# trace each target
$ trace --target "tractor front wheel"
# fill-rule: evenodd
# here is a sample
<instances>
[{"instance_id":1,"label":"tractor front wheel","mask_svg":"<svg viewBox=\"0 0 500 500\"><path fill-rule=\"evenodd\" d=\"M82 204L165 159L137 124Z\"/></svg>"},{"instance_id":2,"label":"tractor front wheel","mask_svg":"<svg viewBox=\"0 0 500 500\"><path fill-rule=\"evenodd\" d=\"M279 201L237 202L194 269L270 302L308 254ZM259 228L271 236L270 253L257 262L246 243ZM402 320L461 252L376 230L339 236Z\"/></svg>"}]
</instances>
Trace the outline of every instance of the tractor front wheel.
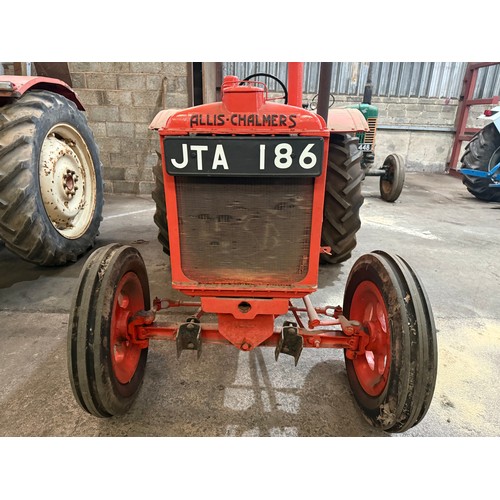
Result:
<instances>
[{"instance_id":1,"label":"tractor front wheel","mask_svg":"<svg viewBox=\"0 0 500 500\"><path fill-rule=\"evenodd\" d=\"M74 396L81 407L90 414L99 417L109 417L125 413L135 400L143 380L147 356L148 348L133 342L128 333L128 323L135 313L150 309L149 283L146 270L142 257L134 247L111 244L94 251L88 259L80 275L80 282L72 303L68 335L68 369Z\"/></svg>"},{"instance_id":2,"label":"tractor front wheel","mask_svg":"<svg viewBox=\"0 0 500 500\"><path fill-rule=\"evenodd\" d=\"M380 185L379 183L381 198L388 202L393 202L398 199L403 189L405 177L405 166L403 157L399 154L390 154L385 160L382 167L384 173L380 178Z\"/></svg>"},{"instance_id":3,"label":"tractor front wheel","mask_svg":"<svg viewBox=\"0 0 500 500\"><path fill-rule=\"evenodd\" d=\"M344 313L349 320L359 321L369 335L369 340L363 352L353 353L346 351L345 356L347 375L353 394L365 417L375 427L390 432L404 432L419 423L425 415L431 403L437 375L437 353L436 332L432 311L425 291L415 272L402 258L379 251L375 251L359 258L354 265L348 278L344 298Z\"/></svg>"}]
</instances>

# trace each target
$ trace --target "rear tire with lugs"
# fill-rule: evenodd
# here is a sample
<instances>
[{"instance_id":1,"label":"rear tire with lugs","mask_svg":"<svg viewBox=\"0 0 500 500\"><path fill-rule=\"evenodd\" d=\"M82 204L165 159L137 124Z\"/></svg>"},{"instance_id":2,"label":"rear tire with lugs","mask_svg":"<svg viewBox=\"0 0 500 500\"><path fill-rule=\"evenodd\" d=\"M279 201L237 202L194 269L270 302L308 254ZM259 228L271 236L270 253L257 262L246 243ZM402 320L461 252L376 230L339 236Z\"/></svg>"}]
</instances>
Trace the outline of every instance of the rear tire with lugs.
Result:
<instances>
[{"instance_id":1,"label":"rear tire with lugs","mask_svg":"<svg viewBox=\"0 0 500 500\"><path fill-rule=\"evenodd\" d=\"M169 235L167 223L166 201L165 197L162 167L161 161L158 161L156 165L153 168L153 174L155 178L155 187L152 192L152 197L156 205L156 210L154 216L154 221L158 228L158 239L162 246L164 253L170 255Z\"/></svg>"},{"instance_id":2,"label":"rear tire with lugs","mask_svg":"<svg viewBox=\"0 0 500 500\"><path fill-rule=\"evenodd\" d=\"M356 234L361 225L359 212L364 200L361 190L363 175L361 164L362 153L357 150L359 139L355 136L336 134L332 134L330 141L324 208L324 213L321 242L321 246L330 246L332 255L321 254L321 261L330 264L336 264L350 259L352 250L356 247Z\"/></svg>"},{"instance_id":3,"label":"rear tire with lugs","mask_svg":"<svg viewBox=\"0 0 500 500\"><path fill-rule=\"evenodd\" d=\"M488 172L500 162L500 134L495 125L492 123L485 127L474 136L466 147L461 160L463 169L464 168ZM462 180L468 191L478 199L483 201L494 202L500 201L500 189L495 187L490 187L491 182L488 178L483 178L464 175Z\"/></svg>"},{"instance_id":4,"label":"rear tire with lugs","mask_svg":"<svg viewBox=\"0 0 500 500\"><path fill-rule=\"evenodd\" d=\"M17 100L2 107L0 114L0 236L6 247L25 260L35 264L48 266L61 265L75 261L94 244L102 217L103 194L102 167L92 132L83 113L70 101L61 95L47 91L30 91Z\"/></svg>"}]
</instances>

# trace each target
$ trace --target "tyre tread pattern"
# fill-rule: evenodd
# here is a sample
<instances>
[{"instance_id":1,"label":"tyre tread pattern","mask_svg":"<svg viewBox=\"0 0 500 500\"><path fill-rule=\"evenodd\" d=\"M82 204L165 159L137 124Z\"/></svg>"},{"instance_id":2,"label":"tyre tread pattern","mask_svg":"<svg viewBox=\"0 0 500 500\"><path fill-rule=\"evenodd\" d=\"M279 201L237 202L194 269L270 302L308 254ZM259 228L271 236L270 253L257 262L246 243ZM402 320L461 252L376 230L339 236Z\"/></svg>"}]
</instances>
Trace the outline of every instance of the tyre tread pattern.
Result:
<instances>
[{"instance_id":1,"label":"tyre tread pattern","mask_svg":"<svg viewBox=\"0 0 500 500\"><path fill-rule=\"evenodd\" d=\"M385 390L380 396L374 397L366 395L358 381L352 362L346 356L346 366L349 382L354 395L367 420L374 426L388 432L395 433L405 432L420 422L428 411L434 392L437 374L437 345L434 318L426 292L419 278L407 262L399 256L376 250L359 258L355 263L348 279L344 301L344 311L349 316L352 297L357 284L364 280L376 280L386 291L386 305L389 316L392 358L391 369Z\"/></svg>"},{"instance_id":2,"label":"tyre tread pattern","mask_svg":"<svg viewBox=\"0 0 500 500\"><path fill-rule=\"evenodd\" d=\"M321 254L321 262L331 264L337 264L349 259L356 244L356 232L362 227L359 212L364 200L361 190L363 175L361 167L361 159L362 155L357 148L359 142L358 138L350 135L332 134L330 141L327 176L324 205L324 212L321 242L322 246L330 246L332 255Z\"/></svg>"},{"instance_id":3,"label":"tyre tread pattern","mask_svg":"<svg viewBox=\"0 0 500 500\"><path fill-rule=\"evenodd\" d=\"M404 259L397 255L391 255L382 251L374 251L373 253L384 258L397 277L400 284L400 289L407 299L406 306L406 312L411 339L409 347L410 357L408 369L408 384L405 393L406 397L402 406L397 423L388 429L389 432L403 432L418 424L428 411L433 396L437 373L437 351L435 322L426 291L416 273Z\"/></svg>"},{"instance_id":4,"label":"tyre tread pattern","mask_svg":"<svg viewBox=\"0 0 500 500\"><path fill-rule=\"evenodd\" d=\"M110 244L94 251L90 256L80 274L78 289L73 298L68 326L68 340L67 347L68 371L73 392L76 400L85 411L97 417L106 418L125 413L134 402L142 383L148 351L147 347L143 349L136 373L130 383L124 386L121 393L111 379L110 368L104 359L109 357L109 331L111 319L107 316L109 312L105 304L112 303L112 292L116 286L117 273L123 265L126 273L133 267L143 278L145 308L149 309L150 304L149 287L144 263L137 250L133 247L117 244Z\"/></svg>"},{"instance_id":5,"label":"tyre tread pattern","mask_svg":"<svg viewBox=\"0 0 500 500\"><path fill-rule=\"evenodd\" d=\"M465 148L461 161L464 168L487 172L490 159L495 151L500 147L500 134L493 123L491 123L478 132L470 141ZM483 201L496 202L500 202L500 189L489 187L490 181L487 179L463 175L462 181L468 191L478 199Z\"/></svg>"},{"instance_id":6,"label":"tyre tread pattern","mask_svg":"<svg viewBox=\"0 0 500 500\"><path fill-rule=\"evenodd\" d=\"M153 168L153 173L155 180L155 186L152 192L152 197L155 202L156 206L154 217L154 221L158 229L158 240L161 244L165 254L170 255L169 235L168 230L167 221L166 202L164 188L163 174L161 161L158 161L156 165Z\"/></svg>"},{"instance_id":7,"label":"tyre tread pattern","mask_svg":"<svg viewBox=\"0 0 500 500\"><path fill-rule=\"evenodd\" d=\"M102 215L103 195L101 165L97 144L84 116L73 103L62 96L48 91L30 91L19 99L1 108L0 131L0 237L9 249L25 260L39 265L54 266L76 261L78 257L94 245ZM85 132L87 145L93 158L96 177L96 204L92 222L86 232L78 239L70 240L63 237L52 227L49 219L44 210L38 186L38 167L33 159L38 158L37 150L44 138L37 131L52 116L68 117Z\"/></svg>"}]
</instances>

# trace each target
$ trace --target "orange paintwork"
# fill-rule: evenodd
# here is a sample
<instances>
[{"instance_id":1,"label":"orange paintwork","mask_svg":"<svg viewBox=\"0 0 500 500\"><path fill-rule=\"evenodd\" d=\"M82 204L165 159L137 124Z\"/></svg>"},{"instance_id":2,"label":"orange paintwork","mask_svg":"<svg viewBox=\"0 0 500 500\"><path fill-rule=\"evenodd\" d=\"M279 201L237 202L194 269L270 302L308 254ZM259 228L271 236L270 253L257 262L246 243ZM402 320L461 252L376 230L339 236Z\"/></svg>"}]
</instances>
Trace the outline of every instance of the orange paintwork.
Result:
<instances>
[{"instance_id":1,"label":"orange paintwork","mask_svg":"<svg viewBox=\"0 0 500 500\"><path fill-rule=\"evenodd\" d=\"M362 113L356 109L339 109L334 108L329 110L328 117L328 122L327 124L330 131L340 133L349 133L354 134L358 132L367 132L370 130L367 122Z\"/></svg>"},{"instance_id":2,"label":"orange paintwork","mask_svg":"<svg viewBox=\"0 0 500 500\"><path fill-rule=\"evenodd\" d=\"M159 130L161 144L166 205L169 234L172 287L188 295L201 297L201 308L203 312L218 314L218 333L242 350L250 350L264 342L274 334L274 319L288 311L288 299L307 296L317 289L323 208L327 168L330 131L322 117L301 107L280 104L267 100L267 88L252 83L241 85L239 79L230 76L225 78L222 87L222 101L193 107L182 110L168 110L158 113L149 128ZM314 179L314 183L308 271L304 279L294 284L277 286L244 284L219 285L195 282L187 278L182 269L182 258L180 247L175 177L168 174L166 169L163 137L189 134L205 134L217 136L266 136L270 135L288 137L292 135L320 137L324 138L322 174ZM361 123L353 113L352 123Z\"/></svg>"}]
</instances>

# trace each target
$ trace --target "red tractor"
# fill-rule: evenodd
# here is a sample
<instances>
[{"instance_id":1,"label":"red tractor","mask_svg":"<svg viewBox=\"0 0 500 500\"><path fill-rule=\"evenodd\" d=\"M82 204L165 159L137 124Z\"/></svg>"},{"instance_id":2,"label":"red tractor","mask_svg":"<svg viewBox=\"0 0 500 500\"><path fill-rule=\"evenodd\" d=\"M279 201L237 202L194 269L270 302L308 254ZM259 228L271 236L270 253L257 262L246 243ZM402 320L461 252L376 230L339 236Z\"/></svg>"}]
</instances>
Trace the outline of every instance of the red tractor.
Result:
<instances>
[{"instance_id":1,"label":"red tractor","mask_svg":"<svg viewBox=\"0 0 500 500\"><path fill-rule=\"evenodd\" d=\"M353 109L332 110L327 118L302 108L302 64L289 63L289 105L270 100L265 83L228 76L223 81L221 102L160 112L150 126L159 132L162 156L161 171L157 172L155 220L159 228L159 239L170 258L173 288L192 298L183 302L158 297L151 301L145 262L135 247L117 244L106 245L92 253L82 270L69 324L68 347L69 374L75 398L84 410L98 417L113 417L129 410L143 381L149 342L162 339L175 341L178 355L184 350L196 350L199 357L204 343L228 343L243 351L272 345L276 359L282 354L293 356L296 365L303 349L343 348L349 383L363 413L373 426L391 432L403 432L420 422L430 406L436 380L437 348L433 315L422 283L405 259L378 250L362 256L353 264L346 285L343 306L314 306L310 297L317 289L320 261L337 263L350 257L359 223L362 173L356 133L368 129L361 112ZM169 310L180 306L191 307L194 312L181 323L168 322ZM209 323L205 315L218 320Z\"/></svg>"},{"instance_id":2,"label":"red tractor","mask_svg":"<svg viewBox=\"0 0 500 500\"><path fill-rule=\"evenodd\" d=\"M77 95L64 81L49 77L0 75L0 239L6 247L23 259L34 264L49 266L61 265L75 261L94 244L102 217L103 195L102 167L97 146L84 114L84 109Z\"/></svg>"}]
</instances>

